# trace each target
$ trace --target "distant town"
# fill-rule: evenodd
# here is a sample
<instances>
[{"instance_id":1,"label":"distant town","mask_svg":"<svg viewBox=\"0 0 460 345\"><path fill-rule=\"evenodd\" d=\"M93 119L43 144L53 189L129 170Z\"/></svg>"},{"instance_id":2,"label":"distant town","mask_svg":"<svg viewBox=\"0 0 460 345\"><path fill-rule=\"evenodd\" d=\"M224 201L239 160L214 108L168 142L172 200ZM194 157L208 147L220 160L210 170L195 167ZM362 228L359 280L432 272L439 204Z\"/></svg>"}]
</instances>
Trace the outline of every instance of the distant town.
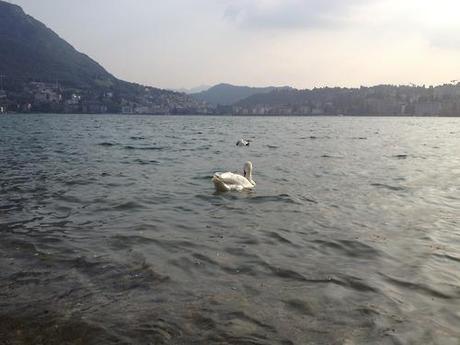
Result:
<instances>
[{"instance_id":1,"label":"distant town","mask_svg":"<svg viewBox=\"0 0 460 345\"><path fill-rule=\"evenodd\" d=\"M70 88L59 85L59 83L31 82L22 85L20 89L8 91L2 88L0 92L0 113L77 113L102 114L109 113L132 114L208 114L208 106L204 103L174 92L161 92L157 89L149 87L139 87L137 92L133 95L123 95L116 91Z\"/></svg>"},{"instance_id":2,"label":"distant town","mask_svg":"<svg viewBox=\"0 0 460 345\"><path fill-rule=\"evenodd\" d=\"M212 104L204 101L202 97L148 87L138 86L135 93L125 94L119 91L88 89L61 86L59 82L51 83L36 81L21 84L12 88L5 88L3 80L0 90L0 113L50 113L129 114L160 115L165 114L230 115L302 115L307 116L332 115L381 116L460 116L460 83L455 82L439 86L401 86L383 85L371 87L351 88L319 88L311 90L299 90L291 88L281 88L262 93L256 93L242 99L238 99L232 104Z\"/></svg>"},{"instance_id":3,"label":"distant town","mask_svg":"<svg viewBox=\"0 0 460 345\"><path fill-rule=\"evenodd\" d=\"M342 115L369 116L460 116L460 83L455 83L438 86L401 86L383 85L371 87L349 88L321 88L309 90L282 89L273 91L269 94L255 95L244 100L232 107L232 113L240 115L258 114L263 115Z\"/></svg>"}]
</instances>

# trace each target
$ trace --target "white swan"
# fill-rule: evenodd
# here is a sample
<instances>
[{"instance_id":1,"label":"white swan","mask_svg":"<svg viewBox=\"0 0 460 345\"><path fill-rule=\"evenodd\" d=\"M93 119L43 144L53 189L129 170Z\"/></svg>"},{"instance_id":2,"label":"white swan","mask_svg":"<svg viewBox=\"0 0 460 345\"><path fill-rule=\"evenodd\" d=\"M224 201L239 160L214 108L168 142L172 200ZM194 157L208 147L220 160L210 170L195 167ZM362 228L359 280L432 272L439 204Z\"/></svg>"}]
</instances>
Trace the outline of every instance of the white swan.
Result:
<instances>
[{"instance_id":1,"label":"white swan","mask_svg":"<svg viewBox=\"0 0 460 345\"><path fill-rule=\"evenodd\" d=\"M251 141L252 140L249 140L241 139L237 141L236 146L249 146Z\"/></svg>"},{"instance_id":2,"label":"white swan","mask_svg":"<svg viewBox=\"0 0 460 345\"><path fill-rule=\"evenodd\" d=\"M215 185L216 191L221 192L234 191L251 190L257 185L252 179L252 173L253 167L251 162L246 162L244 166L243 175L241 175L229 172L221 173L218 172L213 175L212 181Z\"/></svg>"}]
</instances>

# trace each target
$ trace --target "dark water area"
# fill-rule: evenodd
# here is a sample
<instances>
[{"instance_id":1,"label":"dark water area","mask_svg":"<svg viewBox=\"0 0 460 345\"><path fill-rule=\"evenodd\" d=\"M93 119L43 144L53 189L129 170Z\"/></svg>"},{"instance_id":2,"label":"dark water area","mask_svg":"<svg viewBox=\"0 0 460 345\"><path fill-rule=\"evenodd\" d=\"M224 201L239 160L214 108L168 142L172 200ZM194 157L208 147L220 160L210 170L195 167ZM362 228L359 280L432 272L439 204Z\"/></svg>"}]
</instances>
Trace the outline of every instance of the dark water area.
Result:
<instances>
[{"instance_id":1,"label":"dark water area","mask_svg":"<svg viewBox=\"0 0 460 345\"><path fill-rule=\"evenodd\" d=\"M0 118L0 344L416 344L460 344L460 119L438 118L276 118L10 115ZM215 171L241 171L245 160L254 162L255 192L216 194L210 179ZM239 148L234 145L240 137L253 139L251 146Z\"/></svg>"}]
</instances>

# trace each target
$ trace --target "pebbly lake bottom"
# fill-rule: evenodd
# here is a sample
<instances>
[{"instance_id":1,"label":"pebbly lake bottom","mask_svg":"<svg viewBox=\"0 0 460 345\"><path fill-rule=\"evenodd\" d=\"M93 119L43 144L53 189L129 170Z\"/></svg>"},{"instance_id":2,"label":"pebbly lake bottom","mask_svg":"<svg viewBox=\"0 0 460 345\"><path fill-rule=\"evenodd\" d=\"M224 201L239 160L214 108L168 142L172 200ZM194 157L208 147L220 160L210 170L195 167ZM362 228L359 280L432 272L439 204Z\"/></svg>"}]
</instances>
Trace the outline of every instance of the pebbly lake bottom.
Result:
<instances>
[{"instance_id":1,"label":"pebbly lake bottom","mask_svg":"<svg viewBox=\"0 0 460 345\"><path fill-rule=\"evenodd\" d=\"M460 119L444 118L177 117L50 115L13 115L0 117L0 344L415 344L458 344L460 340L460 216ZM215 171L240 171L246 160L254 162L255 192L215 194L210 178ZM254 139L250 147L237 148L234 142L241 137Z\"/></svg>"}]
</instances>

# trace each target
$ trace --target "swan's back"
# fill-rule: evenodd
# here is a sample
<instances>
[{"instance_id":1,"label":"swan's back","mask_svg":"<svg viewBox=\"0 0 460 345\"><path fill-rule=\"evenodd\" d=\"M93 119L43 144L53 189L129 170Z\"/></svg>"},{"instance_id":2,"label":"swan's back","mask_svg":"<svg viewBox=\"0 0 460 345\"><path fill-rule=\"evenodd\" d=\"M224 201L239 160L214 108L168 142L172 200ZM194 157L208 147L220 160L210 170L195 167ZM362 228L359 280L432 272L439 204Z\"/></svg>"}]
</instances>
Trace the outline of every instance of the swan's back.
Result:
<instances>
[{"instance_id":1,"label":"swan's back","mask_svg":"<svg viewBox=\"0 0 460 345\"><path fill-rule=\"evenodd\" d=\"M213 176L212 181L215 185L216 191L220 192L235 191L241 191L245 189L253 189L255 185L243 176L229 172L224 173L217 173Z\"/></svg>"}]
</instances>

